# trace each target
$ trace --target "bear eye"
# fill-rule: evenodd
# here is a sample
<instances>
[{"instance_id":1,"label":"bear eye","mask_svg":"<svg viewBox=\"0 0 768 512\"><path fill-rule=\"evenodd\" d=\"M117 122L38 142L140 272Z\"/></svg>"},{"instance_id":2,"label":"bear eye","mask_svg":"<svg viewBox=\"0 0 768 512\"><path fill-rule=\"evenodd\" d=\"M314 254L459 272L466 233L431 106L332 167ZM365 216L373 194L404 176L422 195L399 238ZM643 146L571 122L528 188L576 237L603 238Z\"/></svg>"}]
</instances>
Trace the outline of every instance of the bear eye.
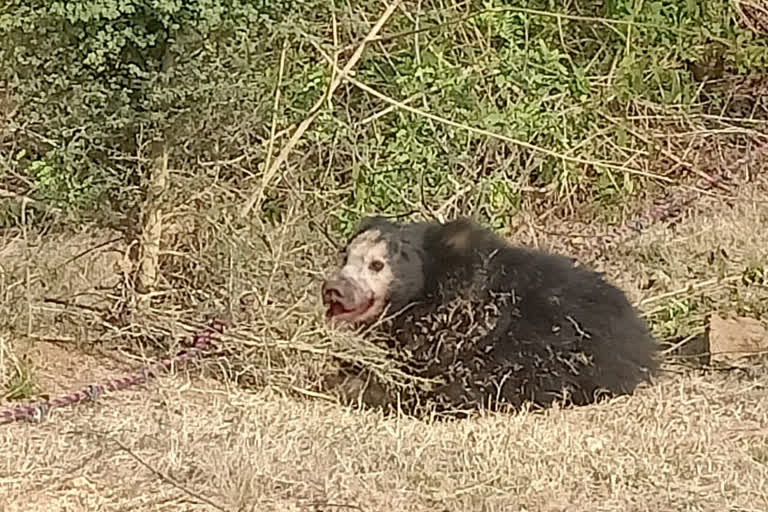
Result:
<instances>
[{"instance_id":1,"label":"bear eye","mask_svg":"<svg viewBox=\"0 0 768 512\"><path fill-rule=\"evenodd\" d=\"M381 271L384 267L384 263L379 260L375 260L370 263L369 267L373 272L377 272Z\"/></svg>"}]
</instances>

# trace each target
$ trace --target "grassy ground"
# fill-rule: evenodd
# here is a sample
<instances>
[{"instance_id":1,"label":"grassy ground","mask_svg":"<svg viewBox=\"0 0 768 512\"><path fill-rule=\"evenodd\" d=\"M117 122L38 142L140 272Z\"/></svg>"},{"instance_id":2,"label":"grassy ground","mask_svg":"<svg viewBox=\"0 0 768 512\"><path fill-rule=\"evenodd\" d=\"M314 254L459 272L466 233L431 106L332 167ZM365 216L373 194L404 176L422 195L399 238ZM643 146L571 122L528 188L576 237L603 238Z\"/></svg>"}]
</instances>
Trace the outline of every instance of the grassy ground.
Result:
<instances>
[{"instance_id":1,"label":"grassy ground","mask_svg":"<svg viewBox=\"0 0 768 512\"><path fill-rule=\"evenodd\" d=\"M719 377L678 377L624 400L574 411L553 411L544 415L494 416L459 423L430 425L406 419L384 420L376 414L349 411L323 402L294 400L271 392L244 394L212 382L181 377L161 380L150 391L126 392L102 405L60 412L50 424L36 427L15 424L0 431L6 510L279 510L460 511L464 510L611 511L691 510L696 511L762 511L768 507L766 425L768 418L767 380L738 380Z\"/></svg>"},{"instance_id":2,"label":"grassy ground","mask_svg":"<svg viewBox=\"0 0 768 512\"><path fill-rule=\"evenodd\" d=\"M160 205L164 218L157 290L148 306L135 291L137 210L119 202L107 222L73 222L66 216L85 185L111 187L126 201L120 183L102 179L73 184L71 169L44 155L20 156L46 123L28 127L25 109L36 105L4 88L0 105L0 178L0 278L0 408L31 399L57 396L115 376L178 350L178 339L211 316L224 317L230 326L206 361L94 403L55 410L46 423L3 425L0 434L0 510L137 510L488 511L768 511L768 372L760 362L726 370L711 368L703 355L710 314L734 314L768 322L768 83L760 65L768 53L760 2L586 2L564 8L567 15L542 10L547 2L528 2L528 8L435 1L400 5L329 103L321 100L332 71L324 55L346 63L385 8L379 5L324 7L274 25L273 39L227 46L228 59L190 60L177 70L197 86L203 65L216 71L190 115L170 152L169 188ZM325 324L319 302L320 280L337 258L324 227L339 237L362 214L377 212L421 217L475 214L512 241L571 254L596 267L626 290L648 319L667 356L661 376L634 396L584 408L512 415L483 415L463 422L422 422L344 408L316 392L316 383L342 359L356 359L395 379L380 349ZM117 152L101 171L144 170L137 155ZM274 165L298 127L305 129L281 166ZM79 170L93 148L84 147L67 162ZM244 218L238 214L257 191L264 199ZM80 120L57 119L68 133ZM317 100L316 119L303 126ZM625 227L640 219L640 233Z\"/></svg>"},{"instance_id":3,"label":"grassy ground","mask_svg":"<svg viewBox=\"0 0 768 512\"><path fill-rule=\"evenodd\" d=\"M311 385L313 372L329 365L324 350L341 350L347 339L323 326L317 298L318 278L329 261L320 249L314 265L287 277L287 287L305 287L293 297L276 292L267 300L268 282L260 281L260 306L248 306L253 321L240 323L223 345L233 352L198 369L180 371L146 386L109 396L98 403L56 410L45 425L13 424L0 429L0 478L7 510L405 510L648 511L652 510L755 511L768 509L768 373L761 366L730 372L703 371L669 360L657 382L634 395L597 406L535 414L484 416L464 422L430 423L353 410L295 391ZM6 240L0 252L7 277L3 285L3 314L14 319L15 330L2 332L3 373L6 380L24 367L29 389L54 395L125 372L136 364L137 351L119 353L107 349L144 326L145 350L152 352L152 333L176 329L172 312L166 311L102 329L87 311L42 303L43 297L87 297L89 308L115 304L116 299L96 287L119 283L122 257L119 244L96 247L110 241L111 234L85 231L77 236L29 240ZM762 181L740 185L731 204L715 198L700 200L683 215L674 229L658 226L626 242L608 258L592 258L648 312L664 317L655 327L670 336L688 333L705 324L705 311L765 313L766 287L726 281L695 287L712 275L711 253L728 254L719 264L722 276L740 275L751 264L768 261L768 186ZM556 249L572 238L538 233L534 241L523 218L513 237L519 241ZM266 277L280 275L299 260L275 255ZM295 249L321 243L321 236L304 233L300 242L282 234L286 245ZM228 361L227 378L217 368ZM282 323L271 318L287 310ZM223 277L228 280L238 271L229 269ZM72 261L83 249L95 249Z\"/></svg>"}]
</instances>

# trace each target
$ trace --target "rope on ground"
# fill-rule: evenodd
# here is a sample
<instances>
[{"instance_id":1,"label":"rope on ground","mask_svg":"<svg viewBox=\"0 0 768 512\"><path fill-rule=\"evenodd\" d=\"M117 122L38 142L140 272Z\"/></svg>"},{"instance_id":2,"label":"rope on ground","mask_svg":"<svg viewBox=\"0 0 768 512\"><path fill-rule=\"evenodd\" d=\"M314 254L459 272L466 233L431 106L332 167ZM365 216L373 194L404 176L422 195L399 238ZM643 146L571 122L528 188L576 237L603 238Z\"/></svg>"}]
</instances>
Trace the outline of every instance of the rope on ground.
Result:
<instances>
[{"instance_id":1,"label":"rope on ground","mask_svg":"<svg viewBox=\"0 0 768 512\"><path fill-rule=\"evenodd\" d=\"M212 337L214 333L222 333L225 327L223 322L219 320L213 320L210 326L193 334L188 348L182 350L173 357L167 358L150 365L143 366L132 374L112 379L100 384L91 384L80 390L56 398L18 406L0 411L0 424L5 424L21 420L37 423L44 421L51 409L73 405L80 402L98 400L104 393L118 391L147 381L167 371L173 366L180 365L200 357L214 346Z\"/></svg>"}]
</instances>

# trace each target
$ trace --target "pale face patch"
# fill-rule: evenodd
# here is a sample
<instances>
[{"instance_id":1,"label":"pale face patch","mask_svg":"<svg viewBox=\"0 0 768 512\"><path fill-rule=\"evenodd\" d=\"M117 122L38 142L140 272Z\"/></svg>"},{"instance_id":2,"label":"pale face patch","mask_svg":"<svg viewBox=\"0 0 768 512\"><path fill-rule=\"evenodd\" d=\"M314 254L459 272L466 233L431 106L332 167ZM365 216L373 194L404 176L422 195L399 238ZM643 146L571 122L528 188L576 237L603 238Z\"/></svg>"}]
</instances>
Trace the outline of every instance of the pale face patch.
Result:
<instances>
[{"instance_id":1,"label":"pale face patch","mask_svg":"<svg viewBox=\"0 0 768 512\"><path fill-rule=\"evenodd\" d=\"M356 323L364 323L374 320L384 310L395 277L391 264L387 242L381 238L381 234L378 230L372 229L357 236L347 247L346 257L343 267L328 279L323 286L323 302L328 307L327 316L337 321Z\"/></svg>"}]
</instances>

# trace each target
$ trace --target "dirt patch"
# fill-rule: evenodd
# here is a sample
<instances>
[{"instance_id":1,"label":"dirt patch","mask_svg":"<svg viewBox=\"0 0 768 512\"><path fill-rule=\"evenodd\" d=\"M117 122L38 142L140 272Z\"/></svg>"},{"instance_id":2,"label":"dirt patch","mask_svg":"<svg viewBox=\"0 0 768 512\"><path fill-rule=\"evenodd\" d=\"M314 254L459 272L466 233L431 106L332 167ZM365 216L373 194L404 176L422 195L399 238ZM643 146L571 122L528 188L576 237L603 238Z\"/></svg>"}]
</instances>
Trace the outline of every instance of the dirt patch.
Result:
<instances>
[{"instance_id":1,"label":"dirt patch","mask_svg":"<svg viewBox=\"0 0 768 512\"><path fill-rule=\"evenodd\" d=\"M89 308L109 308L112 301L105 300L105 292L115 288L122 278L121 271L124 259L119 234L111 231L92 231L45 237L37 235L24 238L21 233L9 235L0 244L0 270L3 299L0 303L1 326L0 343L1 364L0 373L4 385L19 379L28 379L32 390L44 395L73 391L72 386L82 386L122 368L119 363L82 351L82 344L89 339L90 323L79 324L68 321L59 308L45 301L65 300L74 306Z\"/></svg>"},{"instance_id":2,"label":"dirt patch","mask_svg":"<svg viewBox=\"0 0 768 512\"><path fill-rule=\"evenodd\" d=\"M133 371L140 367L140 363L136 362L132 365L127 361L120 361L117 355L109 356L97 354L66 344L57 344L40 342L18 343L10 348L14 356L25 361L28 365L26 369L29 373L34 387L42 397L51 397L81 390L87 385L100 383L104 381ZM13 406L14 402L7 400L0 400L0 406Z\"/></svg>"}]
</instances>

